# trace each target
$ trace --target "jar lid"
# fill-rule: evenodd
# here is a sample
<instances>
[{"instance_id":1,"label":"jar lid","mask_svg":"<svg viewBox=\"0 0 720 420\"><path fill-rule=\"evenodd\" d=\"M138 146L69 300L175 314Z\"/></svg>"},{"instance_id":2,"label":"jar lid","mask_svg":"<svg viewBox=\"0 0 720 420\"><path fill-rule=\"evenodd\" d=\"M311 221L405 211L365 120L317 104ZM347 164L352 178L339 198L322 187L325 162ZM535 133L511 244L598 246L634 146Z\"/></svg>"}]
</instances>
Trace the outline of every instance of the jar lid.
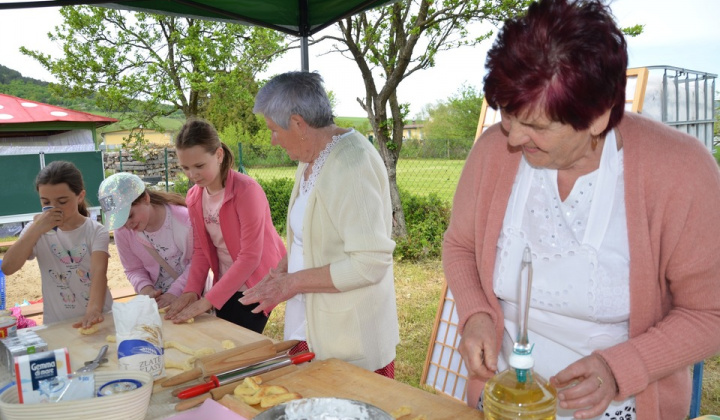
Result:
<instances>
[{"instance_id":1,"label":"jar lid","mask_svg":"<svg viewBox=\"0 0 720 420\"><path fill-rule=\"evenodd\" d=\"M143 385L140 381L132 379L119 379L108 382L100 387L97 393L98 398L99 397L117 394L131 391L139 388Z\"/></svg>"}]
</instances>

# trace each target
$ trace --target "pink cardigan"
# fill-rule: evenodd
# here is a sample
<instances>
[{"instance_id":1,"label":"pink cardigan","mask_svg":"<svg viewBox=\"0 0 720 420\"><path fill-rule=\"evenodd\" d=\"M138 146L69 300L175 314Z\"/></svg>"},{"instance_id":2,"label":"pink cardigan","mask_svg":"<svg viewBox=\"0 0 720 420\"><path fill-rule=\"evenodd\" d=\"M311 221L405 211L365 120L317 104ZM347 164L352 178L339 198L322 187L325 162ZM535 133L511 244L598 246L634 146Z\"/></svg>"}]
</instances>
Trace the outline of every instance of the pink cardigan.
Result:
<instances>
[{"instance_id":1,"label":"pink cardigan","mask_svg":"<svg viewBox=\"0 0 720 420\"><path fill-rule=\"evenodd\" d=\"M619 386L619 400L635 395L638 420L681 419L687 415L691 390L688 366L720 352L720 259L717 254L720 243L720 219L713 216L720 207L720 174L717 163L698 140L669 127L636 114L626 113L616 132L623 140L625 194L630 254L630 301L629 340L610 348L596 350L610 366ZM503 331L502 312L492 286L497 242L521 154L508 150L506 138L496 124L482 135L469 155L455 194L450 225L444 238L443 263L447 281L457 304L460 333L470 315L481 312L488 313L495 322L499 346ZM480 380L471 380L468 389L469 404L475 406L483 385Z\"/></svg>"},{"instance_id":2,"label":"pink cardigan","mask_svg":"<svg viewBox=\"0 0 720 420\"><path fill-rule=\"evenodd\" d=\"M225 243L234 262L224 277L219 278L219 262L217 252L205 228L202 206L202 188L196 185L189 190L186 199L193 229L194 247L190 274L184 291L202 296L208 271L212 269L214 276L214 285L204 296L214 307L220 309L245 283L249 288L258 283L284 256L286 252L285 247L272 222L268 201L264 192L258 183L248 176L231 170L225 183L224 198L219 214L221 229Z\"/></svg>"},{"instance_id":3,"label":"pink cardigan","mask_svg":"<svg viewBox=\"0 0 720 420\"><path fill-rule=\"evenodd\" d=\"M149 285L154 286L158 278L160 270L160 265L144 246L148 242L140 239L135 231L122 227L114 230L114 236L119 256L128 280L138 294L142 288ZM186 284L189 272L188 268L190 264L193 247L193 241L187 207L178 205L167 205L170 210L171 225L176 246L183 253L182 262L184 270L169 288L167 292L177 296L181 295Z\"/></svg>"}]
</instances>

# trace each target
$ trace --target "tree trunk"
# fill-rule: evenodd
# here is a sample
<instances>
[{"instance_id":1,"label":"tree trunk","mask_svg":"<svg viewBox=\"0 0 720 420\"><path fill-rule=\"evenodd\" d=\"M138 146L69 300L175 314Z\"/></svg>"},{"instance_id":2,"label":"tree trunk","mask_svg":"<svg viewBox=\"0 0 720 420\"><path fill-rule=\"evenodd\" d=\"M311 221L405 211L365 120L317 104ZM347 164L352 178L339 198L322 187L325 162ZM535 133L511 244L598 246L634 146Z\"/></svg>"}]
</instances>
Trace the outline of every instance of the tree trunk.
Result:
<instances>
[{"instance_id":1,"label":"tree trunk","mask_svg":"<svg viewBox=\"0 0 720 420\"><path fill-rule=\"evenodd\" d=\"M385 165L388 175L390 190L393 221L393 238L407 237L407 231L405 219L397 184L396 170L402 141L402 133L403 123L402 118L394 119L393 126L399 125L399 130L394 126L390 132L387 111L388 101L399 110L395 93L395 86L384 86L382 91L378 93L370 68L363 58L363 54L353 39L351 31L352 26L349 18L339 24L344 36L344 40L359 67L362 74L366 90L364 101L357 97L358 102L366 112L375 134L380 153ZM390 111L395 115L396 109ZM399 139L393 143L393 138Z\"/></svg>"},{"instance_id":2,"label":"tree trunk","mask_svg":"<svg viewBox=\"0 0 720 420\"><path fill-rule=\"evenodd\" d=\"M388 149L388 144L396 144L387 139L378 142L381 156L385 164L388 174L392 206L393 222L393 237L407 237L407 231L405 219L397 183L397 171L396 171L399 154L394 150Z\"/></svg>"},{"instance_id":3,"label":"tree trunk","mask_svg":"<svg viewBox=\"0 0 720 420\"><path fill-rule=\"evenodd\" d=\"M407 231L405 219L397 183L397 174L396 170L399 157L400 146L390 138L388 127L389 124L385 104L379 104L380 100L376 96L374 101L368 97L368 103L364 106L373 127L377 142L379 146L379 151L384 162L388 175L390 190L393 220L393 237L407 237ZM401 140L402 132L402 120L400 120L400 138ZM393 132L397 131L393 126Z\"/></svg>"}]
</instances>

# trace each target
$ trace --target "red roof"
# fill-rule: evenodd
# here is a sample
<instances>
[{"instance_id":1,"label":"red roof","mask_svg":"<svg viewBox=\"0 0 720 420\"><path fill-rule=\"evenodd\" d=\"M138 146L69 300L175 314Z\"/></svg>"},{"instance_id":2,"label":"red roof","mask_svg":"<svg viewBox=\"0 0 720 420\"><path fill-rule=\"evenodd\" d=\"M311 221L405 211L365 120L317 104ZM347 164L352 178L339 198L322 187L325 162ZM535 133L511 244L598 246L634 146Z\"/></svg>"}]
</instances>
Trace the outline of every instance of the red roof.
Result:
<instances>
[{"instance_id":1,"label":"red roof","mask_svg":"<svg viewBox=\"0 0 720 420\"><path fill-rule=\"evenodd\" d=\"M72 110L34 101L28 100L5 94L0 94L0 124L30 123L53 122L93 122L100 126L107 125L118 121L117 119L101 116L79 111Z\"/></svg>"}]
</instances>

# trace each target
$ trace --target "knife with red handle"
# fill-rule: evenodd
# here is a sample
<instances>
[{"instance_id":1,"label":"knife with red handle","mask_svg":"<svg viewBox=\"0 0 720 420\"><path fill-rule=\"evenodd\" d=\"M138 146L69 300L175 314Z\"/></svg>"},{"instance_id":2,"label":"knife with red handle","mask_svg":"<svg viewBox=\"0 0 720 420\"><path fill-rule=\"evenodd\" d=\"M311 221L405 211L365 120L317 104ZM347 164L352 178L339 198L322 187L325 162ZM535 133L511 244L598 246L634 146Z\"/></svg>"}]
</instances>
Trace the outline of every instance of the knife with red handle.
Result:
<instances>
[{"instance_id":1,"label":"knife with red handle","mask_svg":"<svg viewBox=\"0 0 720 420\"><path fill-rule=\"evenodd\" d=\"M257 375L286 366L293 364L300 364L312 360L315 356L313 352L308 352L288 357L278 360L266 361L254 364L242 369L238 369L223 373L211 376L209 382L186 389L178 394L178 399L186 399L194 397L210 391L210 390L223 385L241 380L247 377Z\"/></svg>"}]
</instances>

